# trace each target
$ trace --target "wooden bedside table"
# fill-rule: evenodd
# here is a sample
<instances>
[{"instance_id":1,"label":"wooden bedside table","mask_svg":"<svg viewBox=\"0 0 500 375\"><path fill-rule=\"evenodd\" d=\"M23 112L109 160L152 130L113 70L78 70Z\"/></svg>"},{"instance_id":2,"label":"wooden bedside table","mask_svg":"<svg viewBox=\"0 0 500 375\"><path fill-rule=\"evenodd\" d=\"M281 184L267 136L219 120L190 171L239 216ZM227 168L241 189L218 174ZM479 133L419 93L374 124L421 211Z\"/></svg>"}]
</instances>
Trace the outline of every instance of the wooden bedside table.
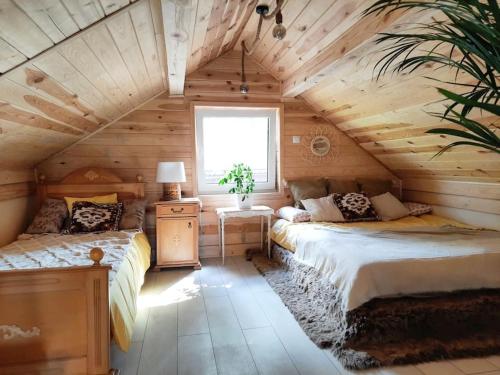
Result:
<instances>
[{"instance_id":1,"label":"wooden bedside table","mask_svg":"<svg viewBox=\"0 0 500 375\"><path fill-rule=\"evenodd\" d=\"M170 201L162 201L156 203L156 226L157 240L156 263L156 272L162 268L171 267L191 266L195 269L201 269L201 265L199 261L198 247L199 237L199 215L201 204L199 198L184 198L180 200Z\"/></svg>"}]
</instances>

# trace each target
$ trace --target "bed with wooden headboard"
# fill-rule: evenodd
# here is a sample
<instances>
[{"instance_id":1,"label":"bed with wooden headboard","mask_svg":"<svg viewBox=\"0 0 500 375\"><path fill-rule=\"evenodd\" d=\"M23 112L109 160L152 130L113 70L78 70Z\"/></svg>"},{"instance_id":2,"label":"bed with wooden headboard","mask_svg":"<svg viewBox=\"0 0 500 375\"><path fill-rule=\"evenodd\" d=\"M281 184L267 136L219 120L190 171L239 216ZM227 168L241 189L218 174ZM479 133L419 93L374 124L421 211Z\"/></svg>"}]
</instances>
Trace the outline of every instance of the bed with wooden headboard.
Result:
<instances>
[{"instance_id":1,"label":"bed with wooden headboard","mask_svg":"<svg viewBox=\"0 0 500 375\"><path fill-rule=\"evenodd\" d=\"M0 271L0 373L5 374L47 373L68 374L99 374L118 373L110 368L110 316L108 275L110 267L101 263L103 256L102 248L93 248L88 256L95 262L88 266L12 270ZM119 200L144 197L144 184L140 175L135 182L126 182L108 170L97 168L84 168L71 173L59 182L46 182L44 176L38 177L37 196L39 206L48 198L61 198L65 196L85 197L117 192Z\"/></svg>"}]
</instances>

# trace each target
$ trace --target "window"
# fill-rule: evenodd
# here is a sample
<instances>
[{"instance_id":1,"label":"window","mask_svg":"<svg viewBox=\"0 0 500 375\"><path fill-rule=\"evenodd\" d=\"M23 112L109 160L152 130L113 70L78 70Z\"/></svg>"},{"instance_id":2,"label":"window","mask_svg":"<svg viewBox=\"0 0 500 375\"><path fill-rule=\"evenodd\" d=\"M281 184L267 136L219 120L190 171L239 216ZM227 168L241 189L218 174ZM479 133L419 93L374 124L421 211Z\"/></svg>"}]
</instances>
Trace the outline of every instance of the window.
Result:
<instances>
[{"instance_id":1,"label":"window","mask_svg":"<svg viewBox=\"0 0 500 375\"><path fill-rule=\"evenodd\" d=\"M227 192L228 186L218 186L219 179L236 163L245 163L253 169L256 185L255 192L276 191L277 156L277 108L207 107L195 107L197 153L197 163L198 189L200 194L221 193Z\"/></svg>"}]
</instances>

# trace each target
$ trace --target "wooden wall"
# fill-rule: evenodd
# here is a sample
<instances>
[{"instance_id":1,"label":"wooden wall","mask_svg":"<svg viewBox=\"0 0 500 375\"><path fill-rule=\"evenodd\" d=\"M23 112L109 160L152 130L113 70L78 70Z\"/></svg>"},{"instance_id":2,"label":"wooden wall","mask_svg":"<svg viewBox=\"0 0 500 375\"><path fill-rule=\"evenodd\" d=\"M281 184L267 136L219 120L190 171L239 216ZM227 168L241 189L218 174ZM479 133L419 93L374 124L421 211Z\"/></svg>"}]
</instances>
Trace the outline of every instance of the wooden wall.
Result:
<instances>
[{"instance_id":1,"label":"wooden wall","mask_svg":"<svg viewBox=\"0 0 500 375\"><path fill-rule=\"evenodd\" d=\"M35 188L33 181L34 177L34 171L29 169L11 170L4 169L0 173L0 246L6 245L16 239L17 235L24 231L33 214L33 200Z\"/></svg>"},{"instance_id":2,"label":"wooden wall","mask_svg":"<svg viewBox=\"0 0 500 375\"><path fill-rule=\"evenodd\" d=\"M185 196L196 194L196 185L193 180L195 164L194 135L191 108L191 103L198 101L257 103L281 103L284 107L284 123L282 127L281 152L282 180L306 176L334 176L353 177L366 176L395 178L392 174L348 137L337 131L332 124L316 114L303 101L292 99L282 102L279 82L250 60L247 64L247 75L250 82L250 93L244 96L239 93L240 66L239 53L231 52L186 77L185 98L170 98L165 94L152 100L109 127L38 166L39 172L45 174L49 180L59 180L74 169L85 166L98 166L112 169L123 178L134 179L137 174L143 174L146 184L146 193L149 203L158 200L161 195L161 185L154 183L157 161L185 161L187 180L182 186ZM325 164L311 165L300 157L304 145L292 144L292 135L306 136L319 126L328 127L334 132L334 145L337 149L335 159ZM232 197L226 195L202 196L203 203L201 249L202 256L214 256L218 254L216 218L214 212L215 207L233 205ZM259 240L259 224L253 221L229 222L227 229L228 253L241 253L248 247L256 246ZM285 191L267 194L258 194L256 201L277 208L288 203L290 198ZM155 229L151 210L148 216L148 233L153 242Z\"/></svg>"},{"instance_id":3,"label":"wooden wall","mask_svg":"<svg viewBox=\"0 0 500 375\"><path fill-rule=\"evenodd\" d=\"M490 228L500 230L500 184L493 182L469 181L455 181L435 179L414 178L403 180L404 192L404 198L408 200L425 203L433 205L435 213L442 216L450 217L463 222L485 228Z\"/></svg>"}]
</instances>

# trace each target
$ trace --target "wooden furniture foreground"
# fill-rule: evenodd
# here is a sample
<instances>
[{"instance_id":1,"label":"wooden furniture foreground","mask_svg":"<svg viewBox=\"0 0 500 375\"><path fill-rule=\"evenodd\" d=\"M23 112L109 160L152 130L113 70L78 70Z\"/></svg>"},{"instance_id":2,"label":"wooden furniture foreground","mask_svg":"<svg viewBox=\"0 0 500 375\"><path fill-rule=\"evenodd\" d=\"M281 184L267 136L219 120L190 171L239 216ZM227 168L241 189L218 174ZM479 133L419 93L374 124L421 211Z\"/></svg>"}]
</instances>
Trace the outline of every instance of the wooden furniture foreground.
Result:
<instances>
[{"instance_id":1,"label":"wooden furniture foreground","mask_svg":"<svg viewBox=\"0 0 500 375\"><path fill-rule=\"evenodd\" d=\"M110 369L110 323L108 266L99 264L104 254L100 248L93 248L90 255L95 264L91 266L14 270L0 271L0 374L118 374L117 370ZM65 196L83 197L117 192L119 200L130 198L142 198L144 194L144 184L141 176L137 176L137 182L127 183L108 170L99 168L82 168L68 175L60 182L46 183L44 176L39 176L37 194L39 206L47 198L61 198Z\"/></svg>"},{"instance_id":2,"label":"wooden furniture foreground","mask_svg":"<svg viewBox=\"0 0 500 375\"><path fill-rule=\"evenodd\" d=\"M216 213L218 217L218 224L219 246L221 249L222 259L224 265L225 257L224 232L225 226L225 220L229 218L239 218L260 217L261 237L261 250L264 250L264 235L263 237L264 229L264 217L267 217L267 249L269 258L271 253L270 238L271 216L275 213L272 208L265 206L253 206L249 209L240 209L237 207L217 208Z\"/></svg>"},{"instance_id":3,"label":"wooden furniture foreground","mask_svg":"<svg viewBox=\"0 0 500 375\"><path fill-rule=\"evenodd\" d=\"M157 232L156 271L166 267L170 267L191 266L195 269L201 269L198 247L199 241L199 215L201 204L199 198L185 198L180 200L170 201L162 201L156 203L156 228Z\"/></svg>"},{"instance_id":4,"label":"wooden furniture foreground","mask_svg":"<svg viewBox=\"0 0 500 375\"><path fill-rule=\"evenodd\" d=\"M108 274L110 267L99 264L104 254L100 248L93 248L90 254L95 263L91 266L4 271L0 272L0 374L37 374L41 373L74 374L100 374L117 373L110 370L109 359L110 328L108 286Z\"/></svg>"}]
</instances>

